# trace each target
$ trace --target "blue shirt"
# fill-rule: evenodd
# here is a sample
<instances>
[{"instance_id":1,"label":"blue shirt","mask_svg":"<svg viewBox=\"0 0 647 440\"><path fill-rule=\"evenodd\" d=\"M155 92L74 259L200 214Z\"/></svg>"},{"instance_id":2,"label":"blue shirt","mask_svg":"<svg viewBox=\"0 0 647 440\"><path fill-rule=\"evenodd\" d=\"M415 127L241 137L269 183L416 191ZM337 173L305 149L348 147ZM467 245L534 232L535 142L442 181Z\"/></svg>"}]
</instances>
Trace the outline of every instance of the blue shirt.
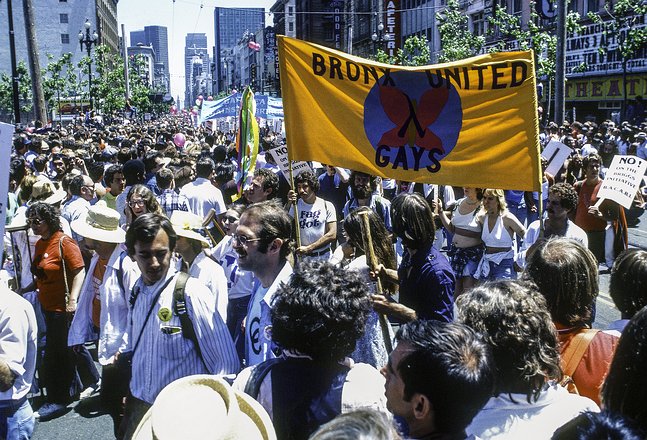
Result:
<instances>
[{"instance_id":1,"label":"blue shirt","mask_svg":"<svg viewBox=\"0 0 647 440\"><path fill-rule=\"evenodd\" d=\"M432 319L440 321L449 322L453 321L453 312L455 281L455 275L447 259L430 243L419 250L412 256L407 249L403 256L402 263L398 269L399 285L399 299L400 303L416 311L418 319Z\"/></svg>"}]
</instances>

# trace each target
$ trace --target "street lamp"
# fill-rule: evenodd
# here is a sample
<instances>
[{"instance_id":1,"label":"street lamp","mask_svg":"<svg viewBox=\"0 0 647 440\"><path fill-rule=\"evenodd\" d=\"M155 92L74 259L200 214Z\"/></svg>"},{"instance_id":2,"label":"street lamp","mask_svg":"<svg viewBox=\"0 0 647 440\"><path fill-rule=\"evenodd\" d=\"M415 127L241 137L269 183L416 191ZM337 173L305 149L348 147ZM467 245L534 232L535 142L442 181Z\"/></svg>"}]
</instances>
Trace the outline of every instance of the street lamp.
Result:
<instances>
[{"instance_id":1,"label":"street lamp","mask_svg":"<svg viewBox=\"0 0 647 440\"><path fill-rule=\"evenodd\" d=\"M371 37L374 43L374 52L376 52L376 47L378 43L382 43L385 41L384 38L383 32L384 28L384 26L382 22L380 22L377 26L377 32L374 32Z\"/></svg>"},{"instance_id":2,"label":"street lamp","mask_svg":"<svg viewBox=\"0 0 647 440\"><path fill-rule=\"evenodd\" d=\"M87 55L89 59L88 68L89 69L88 76L89 87L90 111L93 107L92 92L91 88L92 84L91 76L92 78L91 63L91 49L93 45L97 46L99 37L96 31L90 32L91 23L87 18L84 24L85 34L81 29L79 32L78 37L81 49L83 52L84 44L87 51Z\"/></svg>"}]
</instances>

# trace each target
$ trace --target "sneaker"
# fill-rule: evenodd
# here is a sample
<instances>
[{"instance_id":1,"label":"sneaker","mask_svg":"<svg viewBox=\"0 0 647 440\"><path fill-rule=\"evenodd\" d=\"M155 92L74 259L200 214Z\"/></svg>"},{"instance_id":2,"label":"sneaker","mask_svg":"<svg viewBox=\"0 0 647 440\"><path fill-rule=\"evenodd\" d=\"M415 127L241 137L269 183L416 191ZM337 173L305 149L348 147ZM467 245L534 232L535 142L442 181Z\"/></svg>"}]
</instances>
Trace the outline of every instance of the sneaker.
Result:
<instances>
[{"instance_id":1,"label":"sneaker","mask_svg":"<svg viewBox=\"0 0 647 440\"><path fill-rule=\"evenodd\" d=\"M64 414L67 410L67 406L59 403L46 403L40 407L38 411L34 412L34 416L37 420L41 421L45 421L54 419Z\"/></svg>"},{"instance_id":2,"label":"sneaker","mask_svg":"<svg viewBox=\"0 0 647 440\"><path fill-rule=\"evenodd\" d=\"M101 385L101 380L98 381L98 382L92 385L91 385L80 393L79 398L81 400L85 399L98 393L100 389Z\"/></svg>"}]
</instances>

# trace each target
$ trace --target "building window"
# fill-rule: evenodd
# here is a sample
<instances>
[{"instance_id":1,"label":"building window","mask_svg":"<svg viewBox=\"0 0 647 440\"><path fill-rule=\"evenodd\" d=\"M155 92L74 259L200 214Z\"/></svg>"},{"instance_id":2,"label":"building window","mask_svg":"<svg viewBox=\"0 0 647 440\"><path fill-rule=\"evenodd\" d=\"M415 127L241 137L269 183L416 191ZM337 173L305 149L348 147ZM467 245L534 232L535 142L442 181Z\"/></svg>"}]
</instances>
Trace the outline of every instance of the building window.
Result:
<instances>
[{"instance_id":1,"label":"building window","mask_svg":"<svg viewBox=\"0 0 647 440\"><path fill-rule=\"evenodd\" d=\"M69 34L61 34L61 43L64 44L69 44Z\"/></svg>"},{"instance_id":2,"label":"building window","mask_svg":"<svg viewBox=\"0 0 647 440\"><path fill-rule=\"evenodd\" d=\"M59 0L59 2L63 3L67 3L67 0Z\"/></svg>"},{"instance_id":3,"label":"building window","mask_svg":"<svg viewBox=\"0 0 647 440\"><path fill-rule=\"evenodd\" d=\"M594 13L598 12L599 8L599 4L597 0L587 0L585 4L586 4L586 9L584 12L585 14L590 12Z\"/></svg>"},{"instance_id":4,"label":"building window","mask_svg":"<svg viewBox=\"0 0 647 440\"><path fill-rule=\"evenodd\" d=\"M69 21L68 14L60 14L60 23L63 24L67 24Z\"/></svg>"},{"instance_id":5,"label":"building window","mask_svg":"<svg viewBox=\"0 0 647 440\"><path fill-rule=\"evenodd\" d=\"M472 15L472 31L474 35L484 35L485 33L485 23L484 14L482 11L480 12Z\"/></svg>"},{"instance_id":6,"label":"building window","mask_svg":"<svg viewBox=\"0 0 647 440\"><path fill-rule=\"evenodd\" d=\"M294 12L294 7L292 6L288 6L288 16L292 16Z\"/></svg>"},{"instance_id":7,"label":"building window","mask_svg":"<svg viewBox=\"0 0 647 440\"><path fill-rule=\"evenodd\" d=\"M289 32L293 32L294 30L294 24L293 22L289 22L288 25L288 30Z\"/></svg>"}]
</instances>

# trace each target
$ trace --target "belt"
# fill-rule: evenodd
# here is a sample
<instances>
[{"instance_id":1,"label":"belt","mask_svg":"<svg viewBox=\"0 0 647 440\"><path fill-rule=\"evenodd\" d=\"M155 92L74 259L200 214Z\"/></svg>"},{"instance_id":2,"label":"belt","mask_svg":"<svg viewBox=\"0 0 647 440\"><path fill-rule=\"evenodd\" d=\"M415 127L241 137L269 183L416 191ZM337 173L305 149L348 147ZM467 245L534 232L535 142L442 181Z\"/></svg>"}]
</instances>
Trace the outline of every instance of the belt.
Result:
<instances>
[{"instance_id":1,"label":"belt","mask_svg":"<svg viewBox=\"0 0 647 440\"><path fill-rule=\"evenodd\" d=\"M328 248L317 251L313 251L307 256L317 256L315 257L321 256L331 251L331 249L330 247L326 247Z\"/></svg>"},{"instance_id":2,"label":"belt","mask_svg":"<svg viewBox=\"0 0 647 440\"><path fill-rule=\"evenodd\" d=\"M26 395L21 398L16 400L0 400L0 408L3 409L7 409L11 411L11 412L15 412L17 410L24 404L27 399Z\"/></svg>"}]
</instances>

